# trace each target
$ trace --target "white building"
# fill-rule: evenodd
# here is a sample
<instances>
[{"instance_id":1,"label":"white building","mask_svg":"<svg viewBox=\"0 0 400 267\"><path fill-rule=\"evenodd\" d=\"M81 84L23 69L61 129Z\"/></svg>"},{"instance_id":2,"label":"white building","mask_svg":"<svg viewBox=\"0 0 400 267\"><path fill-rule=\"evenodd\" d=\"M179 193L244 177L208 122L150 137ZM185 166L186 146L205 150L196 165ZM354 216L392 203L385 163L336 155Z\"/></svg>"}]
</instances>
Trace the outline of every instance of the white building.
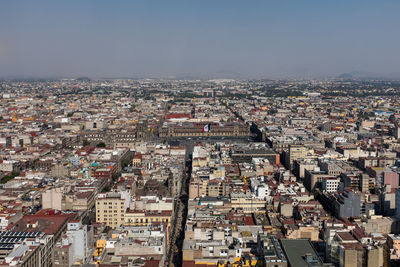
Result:
<instances>
[{"instance_id":1,"label":"white building","mask_svg":"<svg viewBox=\"0 0 400 267\"><path fill-rule=\"evenodd\" d=\"M400 139L400 128L398 125L396 128L395 126L394 136L396 139Z\"/></svg>"},{"instance_id":2,"label":"white building","mask_svg":"<svg viewBox=\"0 0 400 267\"><path fill-rule=\"evenodd\" d=\"M257 187L257 198L263 199L270 195L271 193L271 192L270 188L266 185L261 185Z\"/></svg>"},{"instance_id":3,"label":"white building","mask_svg":"<svg viewBox=\"0 0 400 267\"><path fill-rule=\"evenodd\" d=\"M329 193L335 192L339 190L340 186L340 178L336 177L338 178L326 178L322 180L322 190Z\"/></svg>"},{"instance_id":4,"label":"white building","mask_svg":"<svg viewBox=\"0 0 400 267\"><path fill-rule=\"evenodd\" d=\"M81 221L77 220L71 220L67 226L67 230L61 241L62 245L71 245L70 250L70 256L69 263L84 263L86 256L87 258L88 240L88 236L87 229L86 225L82 225Z\"/></svg>"}]
</instances>

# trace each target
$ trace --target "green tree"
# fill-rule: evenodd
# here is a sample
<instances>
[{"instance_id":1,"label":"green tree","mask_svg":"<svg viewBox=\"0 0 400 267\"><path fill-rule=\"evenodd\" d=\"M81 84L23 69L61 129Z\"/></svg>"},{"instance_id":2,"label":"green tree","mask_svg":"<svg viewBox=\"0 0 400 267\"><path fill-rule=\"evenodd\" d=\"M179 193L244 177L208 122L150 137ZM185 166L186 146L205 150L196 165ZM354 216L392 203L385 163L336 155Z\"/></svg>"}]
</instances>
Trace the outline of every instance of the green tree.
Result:
<instances>
[{"instance_id":1,"label":"green tree","mask_svg":"<svg viewBox=\"0 0 400 267\"><path fill-rule=\"evenodd\" d=\"M2 178L0 182L2 184L4 184L13 179L17 176L21 174L18 172L13 172L9 175L7 175Z\"/></svg>"},{"instance_id":2,"label":"green tree","mask_svg":"<svg viewBox=\"0 0 400 267\"><path fill-rule=\"evenodd\" d=\"M97 144L96 147L101 148L105 148L106 146L107 145L103 142L101 142Z\"/></svg>"}]
</instances>

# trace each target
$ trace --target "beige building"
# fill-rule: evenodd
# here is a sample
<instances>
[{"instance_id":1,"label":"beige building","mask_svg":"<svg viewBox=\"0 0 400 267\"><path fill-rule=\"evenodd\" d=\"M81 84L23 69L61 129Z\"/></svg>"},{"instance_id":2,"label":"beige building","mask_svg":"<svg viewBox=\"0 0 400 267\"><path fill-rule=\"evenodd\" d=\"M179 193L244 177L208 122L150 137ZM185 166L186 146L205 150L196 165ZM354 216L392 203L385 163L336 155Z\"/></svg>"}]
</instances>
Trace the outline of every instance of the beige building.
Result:
<instances>
[{"instance_id":1,"label":"beige building","mask_svg":"<svg viewBox=\"0 0 400 267\"><path fill-rule=\"evenodd\" d=\"M289 150L287 154L286 152L285 162L285 166L288 168L290 168L295 160L298 159L303 159L306 157L307 153L307 149L305 146L301 145L289 145Z\"/></svg>"},{"instance_id":2,"label":"beige building","mask_svg":"<svg viewBox=\"0 0 400 267\"><path fill-rule=\"evenodd\" d=\"M50 175L56 177L68 177L70 175L70 171L67 166L66 164L56 163L58 164L56 164L52 166L50 171Z\"/></svg>"},{"instance_id":3,"label":"beige building","mask_svg":"<svg viewBox=\"0 0 400 267\"><path fill-rule=\"evenodd\" d=\"M136 197L138 198L132 200L129 206L130 210L134 210L159 211L169 211L173 210L173 199L171 198L160 199L156 197Z\"/></svg>"},{"instance_id":4,"label":"beige building","mask_svg":"<svg viewBox=\"0 0 400 267\"><path fill-rule=\"evenodd\" d=\"M371 216L359 223L359 225L367 234L376 233L388 234L391 233L392 229L396 229L396 226L398 226L398 224L393 218L389 217L384 217L380 215L374 215L372 216Z\"/></svg>"},{"instance_id":5,"label":"beige building","mask_svg":"<svg viewBox=\"0 0 400 267\"><path fill-rule=\"evenodd\" d=\"M224 196L228 196L230 192L230 188L228 183L224 183L220 181L214 180L211 181L210 180L207 186L207 196L216 197Z\"/></svg>"},{"instance_id":6,"label":"beige building","mask_svg":"<svg viewBox=\"0 0 400 267\"><path fill-rule=\"evenodd\" d=\"M42 194L42 205L43 209L47 209L62 210L62 202L63 192L62 188L54 188L44 191Z\"/></svg>"},{"instance_id":7,"label":"beige building","mask_svg":"<svg viewBox=\"0 0 400 267\"><path fill-rule=\"evenodd\" d=\"M63 196L62 205L62 210L87 210L91 209L94 205L95 197L95 191L88 191L84 192L75 192L70 194L66 194Z\"/></svg>"},{"instance_id":8,"label":"beige building","mask_svg":"<svg viewBox=\"0 0 400 267\"><path fill-rule=\"evenodd\" d=\"M387 246L388 244L389 254L390 260L400 260L400 238L398 235L390 234L389 234L387 238Z\"/></svg>"},{"instance_id":9,"label":"beige building","mask_svg":"<svg viewBox=\"0 0 400 267\"><path fill-rule=\"evenodd\" d=\"M289 239L309 239L312 241L318 241L319 239L319 231L318 227L310 226L301 226L297 229L294 229L286 228L287 233L286 234L286 238Z\"/></svg>"},{"instance_id":10,"label":"beige building","mask_svg":"<svg viewBox=\"0 0 400 267\"><path fill-rule=\"evenodd\" d=\"M257 213L265 211L266 201L264 200L257 199L250 196L251 197L245 196L232 196L231 199L231 205L233 209L237 210L241 210L245 213Z\"/></svg>"},{"instance_id":11,"label":"beige building","mask_svg":"<svg viewBox=\"0 0 400 267\"><path fill-rule=\"evenodd\" d=\"M60 187L56 188L48 189L42 193L42 205L43 209L66 210L89 210L94 206L95 196L96 195L94 190L82 192L68 192L68 188L65 189Z\"/></svg>"},{"instance_id":12,"label":"beige building","mask_svg":"<svg viewBox=\"0 0 400 267\"><path fill-rule=\"evenodd\" d=\"M196 178L191 180L189 186L189 197L190 199L194 199L203 196L205 196L207 192L207 180L201 180Z\"/></svg>"},{"instance_id":13,"label":"beige building","mask_svg":"<svg viewBox=\"0 0 400 267\"><path fill-rule=\"evenodd\" d=\"M108 124L107 121L102 120L98 120L96 121L86 121L85 124L85 129L88 130L92 131L102 129L107 128Z\"/></svg>"},{"instance_id":14,"label":"beige building","mask_svg":"<svg viewBox=\"0 0 400 267\"><path fill-rule=\"evenodd\" d=\"M126 209L125 208L125 199L123 199L119 193L109 193L105 194L99 194L96 203L96 222L104 223L112 228L117 227L124 223L125 213Z\"/></svg>"},{"instance_id":15,"label":"beige building","mask_svg":"<svg viewBox=\"0 0 400 267\"><path fill-rule=\"evenodd\" d=\"M217 197L224 196L229 196L230 190L229 184L216 180L208 181L210 180L202 180L197 178L190 180L189 189L189 198L192 199L205 196Z\"/></svg>"}]
</instances>

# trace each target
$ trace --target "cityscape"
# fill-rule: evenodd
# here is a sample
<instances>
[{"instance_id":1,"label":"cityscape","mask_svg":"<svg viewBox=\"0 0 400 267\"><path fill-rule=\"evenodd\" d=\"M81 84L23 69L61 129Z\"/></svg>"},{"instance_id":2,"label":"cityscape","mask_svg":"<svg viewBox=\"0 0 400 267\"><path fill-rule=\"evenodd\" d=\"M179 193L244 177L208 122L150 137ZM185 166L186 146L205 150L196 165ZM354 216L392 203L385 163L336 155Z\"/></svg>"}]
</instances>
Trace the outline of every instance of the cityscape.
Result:
<instances>
[{"instance_id":1,"label":"cityscape","mask_svg":"<svg viewBox=\"0 0 400 267\"><path fill-rule=\"evenodd\" d=\"M295 80L166 80L144 79L91 80L87 78L39 81L2 81L1 86L1 200L1 247L0 266L326 266L396 266L400 261L400 195L399 184L400 162L400 82L393 81Z\"/></svg>"},{"instance_id":2,"label":"cityscape","mask_svg":"<svg viewBox=\"0 0 400 267\"><path fill-rule=\"evenodd\" d=\"M196 1L124 0L15 1L5 0L0 3L0 267L399 267L400 261L400 1L340 0L335 1L209 0Z\"/></svg>"}]
</instances>

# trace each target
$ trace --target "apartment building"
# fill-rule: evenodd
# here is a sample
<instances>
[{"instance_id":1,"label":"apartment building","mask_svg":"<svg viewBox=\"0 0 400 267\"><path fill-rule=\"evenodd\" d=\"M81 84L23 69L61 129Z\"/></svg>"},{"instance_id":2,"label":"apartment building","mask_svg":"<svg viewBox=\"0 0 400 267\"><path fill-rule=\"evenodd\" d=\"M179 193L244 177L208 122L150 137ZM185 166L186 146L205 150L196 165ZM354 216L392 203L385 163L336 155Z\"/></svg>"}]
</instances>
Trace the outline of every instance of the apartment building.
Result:
<instances>
[{"instance_id":1,"label":"apartment building","mask_svg":"<svg viewBox=\"0 0 400 267\"><path fill-rule=\"evenodd\" d=\"M126 209L125 204L125 199L123 199L120 193L115 193L111 193L103 194L99 194L96 203L96 222L104 223L112 228L120 226L124 221L125 213Z\"/></svg>"}]
</instances>

